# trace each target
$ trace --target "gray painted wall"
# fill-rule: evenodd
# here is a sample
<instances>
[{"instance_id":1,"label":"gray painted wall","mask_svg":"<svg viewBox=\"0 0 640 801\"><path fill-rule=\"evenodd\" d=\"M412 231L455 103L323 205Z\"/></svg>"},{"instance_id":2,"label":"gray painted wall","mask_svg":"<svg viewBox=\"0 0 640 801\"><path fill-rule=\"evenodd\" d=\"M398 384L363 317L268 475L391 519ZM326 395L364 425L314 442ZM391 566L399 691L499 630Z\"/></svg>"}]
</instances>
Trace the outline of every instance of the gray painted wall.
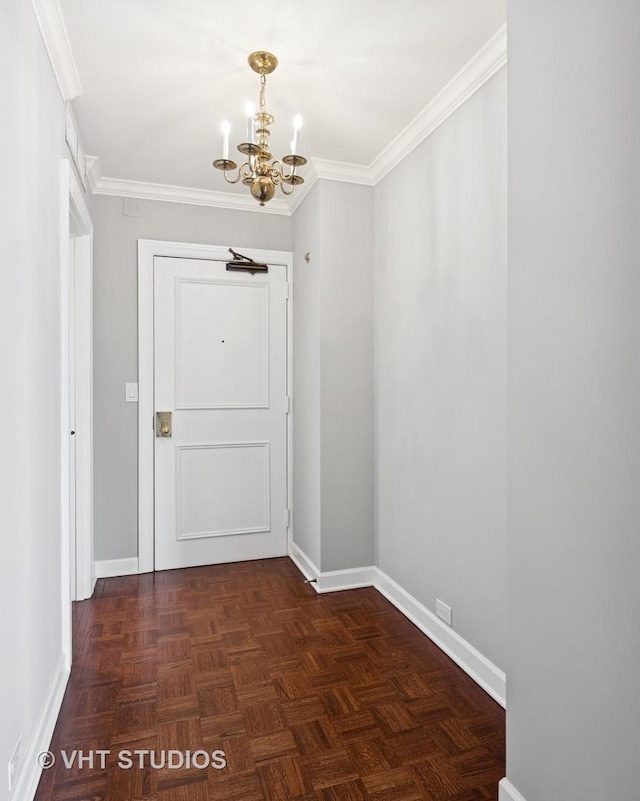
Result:
<instances>
[{"instance_id":1,"label":"gray painted wall","mask_svg":"<svg viewBox=\"0 0 640 801\"><path fill-rule=\"evenodd\" d=\"M6 767L19 733L22 737L22 757L17 769L31 776L37 767L26 762L25 756L53 686L62 669L61 506L61 361L60 278L61 160L69 155L64 142L65 107L52 72L30 2L3 0L0 9L0 74L3 120L0 130L0 147L4 155L0 201L0 259L3 281L0 296L0 350L4 385L1 400L3 426L0 468L0 525L5 549L0 564L0 638L4 655L0 667L0 763L3 773L0 782L0 800L8 799Z\"/></svg>"},{"instance_id":2,"label":"gray painted wall","mask_svg":"<svg viewBox=\"0 0 640 801\"><path fill-rule=\"evenodd\" d=\"M452 606L454 629L502 669L506 659L506 72L503 68L375 188L375 295L377 526L378 566L435 613L436 597Z\"/></svg>"},{"instance_id":3,"label":"gray painted wall","mask_svg":"<svg viewBox=\"0 0 640 801\"><path fill-rule=\"evenodd\" d=\"M294 288L294 541L323 572L373 564L374 555L373 490L373 279L372 190L366 187L319 180L294 214L294 259L296 267ZM310 264L304 261L305 252L312 254Z\"/></svg>"},{"instance_id":4,"label":"gray painted wall","mask_svg":"<svg viewBox=\"0 0 640 801\"><path fill-rule=\"evenodd\" d=\"M507 775L528 801L628 801L639 797L640 687L640 533L640 202L640 8L636 0L542 3L511 0L509 8L509 263L509 631L507 733Z\"/></svg>"},{"instance_id":5,"label":"gray painted wall","mask_svg":"<svg viewBox=\"0 0 640 801\"><path fill-rule=\"evenodd\" d=\"M228 210L151 201L139 201L141 217L123 216L123 199L97 195L93 201L94 239L94 481L95 560L105 560L137 556L137 403L124 403L125 382L137 382L137 239L152 239L217 245L290 251L292 247L292 226L290 217L258 212Z\"/></svg>"},{"instance_id":6,"label":"gray painted wall","mask_svg":"<svg viewBox=\"0 0 640 801\"><path fill-rule=\"evenodd\" d=\"M318 568L321 561L321 425L320 314L321 299L320 284L321 255L320 238L320 182L316 182L295 213L293 223L294 278L292 296L293 331L292 335L294 372L293 372L293 540ZM307 252L311 255L308 263L304 257Z\"/></svg>"},{"instance_id":7,"label":"gray painted wall","mask_svg":"<svg viewBox=\"0 0 640 801\"><path fill-rule=\"evenodd\" d=\"M322 546L321 567L324 572L374 564L374 463L373 442L374 420L373 371L373 191L370 187L326 181L321 184L321 232L321 426Z\"/></svg>"}]
</instances>

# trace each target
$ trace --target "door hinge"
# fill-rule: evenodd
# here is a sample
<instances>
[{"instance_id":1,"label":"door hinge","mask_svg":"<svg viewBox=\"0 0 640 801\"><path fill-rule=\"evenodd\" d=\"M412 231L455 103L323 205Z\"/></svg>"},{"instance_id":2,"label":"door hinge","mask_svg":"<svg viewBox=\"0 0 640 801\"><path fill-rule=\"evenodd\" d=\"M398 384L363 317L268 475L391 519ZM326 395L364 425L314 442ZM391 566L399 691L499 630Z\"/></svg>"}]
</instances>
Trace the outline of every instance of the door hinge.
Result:
<instances>
[{"instance_id":1,"label":"door hinge","mask_svg":"<svg viewBox=\"0 0 640 801\"><path fill-rule=\"evenodd\" d=\"M285 528L289 528L291 524L291 511L288 507L285 511Z\"/></svg>"},{"instance_id":2,"label":"door hinge","mask_svg":"<svg viewBox=\"0 0 640 801\"><path fill-rule=\"evenodd\" d=\"M289 300L290 294L290 286L289 282L285 282L284 287L284 293L285 299Z\"/></svg>"},{"instance_id":3,"label":"door hinge","mask_svg":"<svg viewBox=\"0 0 640 801\"><path fill-rule=\"evenodd\" d=\"M288 396L285 396L285 414L289 414L291 409L291 405L290 396L286 395Z\"/></svg>"}]
</instances>

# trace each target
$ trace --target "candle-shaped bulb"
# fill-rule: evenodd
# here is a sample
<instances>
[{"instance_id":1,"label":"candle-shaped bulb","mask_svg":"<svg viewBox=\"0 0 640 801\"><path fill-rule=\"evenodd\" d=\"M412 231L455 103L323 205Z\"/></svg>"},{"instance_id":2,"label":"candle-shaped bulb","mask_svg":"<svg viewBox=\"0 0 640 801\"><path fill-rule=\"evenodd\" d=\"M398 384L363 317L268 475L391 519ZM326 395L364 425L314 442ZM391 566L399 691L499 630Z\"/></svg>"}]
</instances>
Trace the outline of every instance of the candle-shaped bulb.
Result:
<instances>
[{"instance_id":1,"label":"candle-shaped bulb","mask_svg":"<svg viewBox=\"0 0 640 801\"><path fill-rule=\"evenodd\" d=\"M302 126L302 118L300 114L297 114L293 120L293 139L291 145L291 152L294 156L297 152L299 141L299 132Z\"/></svg>"},{"instance_id":2,"label":"candle-shaped bulb","mask_svg":"<svg viewBox=\"0 0 640 801\"><path fill-rule=\"evenodd\" d=\"M225 161L229 159L229 146L230 124L226 119L221 124L221 130L223 137L223 148L222 157Z\"/></svg>"},{"instance_id":3,"label":"candle-shaped bulb","mask_svg":"<svg viewBox=\"0 0 640 801\"><path fill-rule=\"evenodd\" d=\"M254 122L255 108L254 104L249 100L245 105L245 112L247 119L247 142L254 143Z\"/></svg>"}]
</instances>

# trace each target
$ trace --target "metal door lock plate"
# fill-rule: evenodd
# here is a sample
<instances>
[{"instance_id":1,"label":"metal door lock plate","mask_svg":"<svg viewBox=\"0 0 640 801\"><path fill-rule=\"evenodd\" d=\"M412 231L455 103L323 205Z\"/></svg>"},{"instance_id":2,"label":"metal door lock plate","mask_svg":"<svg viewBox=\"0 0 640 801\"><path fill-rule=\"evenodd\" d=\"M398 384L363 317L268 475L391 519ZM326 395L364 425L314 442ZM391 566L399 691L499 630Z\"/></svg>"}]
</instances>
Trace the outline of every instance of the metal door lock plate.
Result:
<instances>
[{"instance_id":1,"label":"metal door lock plate","mask_svg":"<svg viewBox=\"0 0 640 801\"><path fill-rule=\"evenodd\" d=\"M168 411L160 411L156 412L155 421L155 433L156 437L172 437L172 412Z\"/></svg>"}]
</instances>

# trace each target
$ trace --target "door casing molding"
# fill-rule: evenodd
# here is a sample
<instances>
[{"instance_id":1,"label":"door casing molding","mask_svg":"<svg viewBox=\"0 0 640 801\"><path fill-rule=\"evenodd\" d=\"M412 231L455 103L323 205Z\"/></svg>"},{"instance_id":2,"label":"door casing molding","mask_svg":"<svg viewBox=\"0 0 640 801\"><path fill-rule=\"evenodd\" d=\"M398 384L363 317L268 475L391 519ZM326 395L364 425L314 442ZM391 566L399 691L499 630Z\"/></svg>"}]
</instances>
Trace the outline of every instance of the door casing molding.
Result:
<instances>
[{"instance_id":1,"label":"door casing molding","mask_svg":"<svg viewBox=\"0 0 640 801\"><path fill-rule=\"evenodd\" d=\"M60 182L60 294L61 414L61 514L62 646L66 668L71 665L71 601L86 599L92 595L95 582L93 566L93 430L92 273L93 227L83 191L69 160L63 159L61 163ZM73 344L76 355L75 381L76 390L76 597L71 597L70 581L69 450L69 412L70 408L69 385L69 348ZM70 234L74 235L73 246L75 250L75 343L70 343L69 320L69 274Z\"/></svg>"},{"instance_id":2,"label":"door casing molding","mask_svg":"<svg viewBox=\"0 0 640 801\"><path fill-rule=\"evenodd\" d=\"M154 257L171 257L227 261L229 257L228 247L141 239L138 243L138 573L154 571L154 414ZM292 307L293 289L292 272L293 256L292 252L253 249L237 246L237 250L259 262L284 266L289 287L289 302L287 306L287 393L291 398L292 382ZM291 510L292 498L292 411L287 419L287 505ZM287 533L287 550L289 553L293 537L293 528L290 524Z\"/></svg>"}]
</instances>

